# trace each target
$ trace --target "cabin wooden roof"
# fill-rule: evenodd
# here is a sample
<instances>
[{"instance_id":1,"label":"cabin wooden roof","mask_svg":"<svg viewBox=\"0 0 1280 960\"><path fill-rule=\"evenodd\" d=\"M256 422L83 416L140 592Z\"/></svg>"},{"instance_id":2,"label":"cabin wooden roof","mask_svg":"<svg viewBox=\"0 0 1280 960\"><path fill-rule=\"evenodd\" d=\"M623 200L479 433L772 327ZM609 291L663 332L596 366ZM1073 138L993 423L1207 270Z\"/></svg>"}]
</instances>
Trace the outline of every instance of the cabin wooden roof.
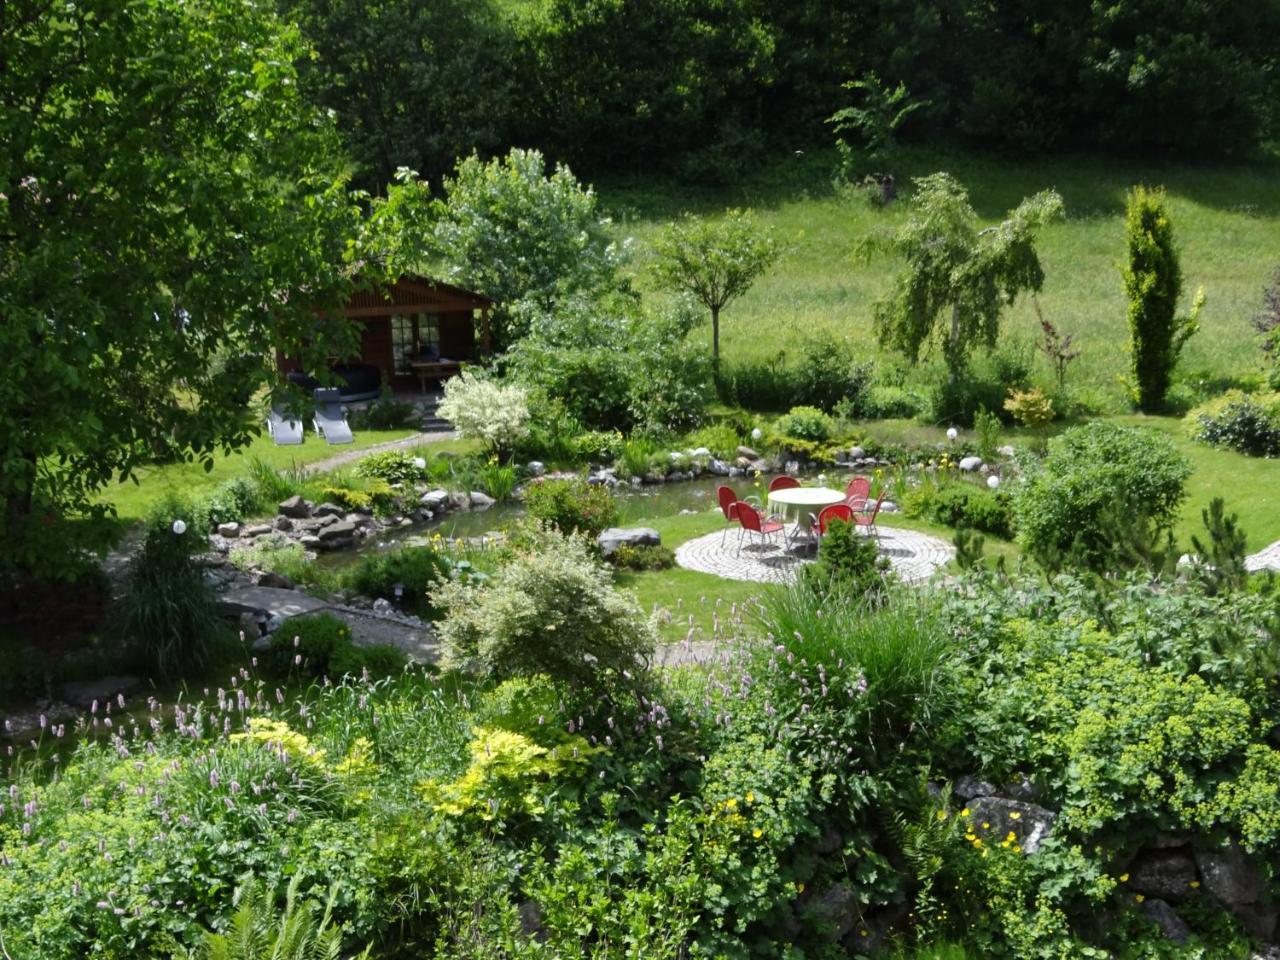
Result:
<instances>
[{"instance_id":1,"label":"cabin wooden roof","mask_svg":"<svg viewBox=\"0 0 1280 960\"><path fill-rule=\"evenodd\" d=\"M491 307L493 302L490 298L441 281L414 275L404 275L390 285L379 285L359 289L352 294L343 313L349 318L387 316L406 313L439 313L481 310Z\"/></svg>"}]
</instances>

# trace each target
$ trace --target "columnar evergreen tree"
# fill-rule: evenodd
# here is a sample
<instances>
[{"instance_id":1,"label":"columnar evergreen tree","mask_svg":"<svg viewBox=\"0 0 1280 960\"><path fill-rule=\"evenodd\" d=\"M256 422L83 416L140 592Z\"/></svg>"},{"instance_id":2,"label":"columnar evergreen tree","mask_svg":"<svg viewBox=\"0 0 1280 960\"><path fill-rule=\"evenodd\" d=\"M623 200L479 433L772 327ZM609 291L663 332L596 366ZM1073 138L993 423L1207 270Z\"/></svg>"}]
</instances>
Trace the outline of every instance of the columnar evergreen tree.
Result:
<instances>
[{"instance_id":1,"label":"columnar evergreen tree","mask_svg":"<svg viewBox=\"0 0 1280 960\"><path fill-rule=\"evenodd\" d=\"M906 267L896 280L892 292L874 306L876 328L882 344L902 351L914 363L927 342L936 334L953 381L959 380L965 370L974 345L993 346L998 335L1000 314L1023 292L1039 292L1045 278L1034 244L1042 226L1062 216L1063 204L1059 195L1050 189L1025 200L998 225L981 229L964 187L946 172L915 180L908 221L888 241L870 241L868 250L884 247L906 260Z\"/></svg>"},{"instance_id":2,"label":"columnar evergreen tree","mask_svg":"<svg viewBox=\"0 0 1280 960\"><path fill-rule=\"evenodd\" d=\"M1204 302L1203 290L1197 291L1190 315L1178 318L1176 312L1182 286L1181 269L1164 191L1138 186L1129 194L1125 222L1127 261L1122 270L1125 291L1129 301L1128 316L1131 338L1131 365L1136 403L1143 412L1156 413L1162 408L1175 366L1185 342L1198 330L1197 318Z\"/></svg>"}]
</instances>

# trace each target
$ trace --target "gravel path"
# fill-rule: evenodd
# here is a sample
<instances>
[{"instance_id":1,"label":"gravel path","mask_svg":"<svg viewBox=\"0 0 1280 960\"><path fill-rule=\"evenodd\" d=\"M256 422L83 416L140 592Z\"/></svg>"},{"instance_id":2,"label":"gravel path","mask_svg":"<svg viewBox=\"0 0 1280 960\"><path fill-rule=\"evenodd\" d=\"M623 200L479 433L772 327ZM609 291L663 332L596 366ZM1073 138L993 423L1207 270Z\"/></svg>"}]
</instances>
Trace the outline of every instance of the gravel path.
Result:
<instances>
[{"instance_id":1,"label":"gravel path","mask_svg":"<svg viewBox=\"0 0 1280 960\"><path fill-rule=\"evenodd\" d=\"M455 439L457 435L455 431L420 432L403 439L376 444L366 447L347 450L325 459L308 464L303 469L305 473L318 473L330 471L357 461L370 454L389 450L406 449L446 440Z\"/></svg>"}]
</instances>

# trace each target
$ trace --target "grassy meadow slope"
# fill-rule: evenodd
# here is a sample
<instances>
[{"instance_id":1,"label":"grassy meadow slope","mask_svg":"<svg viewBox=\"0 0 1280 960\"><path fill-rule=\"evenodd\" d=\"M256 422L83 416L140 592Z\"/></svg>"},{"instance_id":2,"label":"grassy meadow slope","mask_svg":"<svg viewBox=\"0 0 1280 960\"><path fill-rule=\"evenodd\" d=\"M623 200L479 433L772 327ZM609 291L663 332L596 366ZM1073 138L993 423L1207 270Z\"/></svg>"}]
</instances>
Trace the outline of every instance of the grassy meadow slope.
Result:
<instances>
[{"instance_id":1,"label":"grassy meadow slope","mask_svg":"<svg viewBox=\"0 0 1280 960\"><path fill-rule=\"evenodd\" d=\"M1039 301L1044 314L1063 331L1074 333L1085 354L1070 374L1074 384L1090 388L1114 410L1122 405L1127 339L1125 305L1118 268L1124 253L1122 222L1126 190L1137 182L1167 186L1182 258L1187 302L1197 286L1203 285L1208 298L1199 335L1187 346L1182 370L1185 376L1239 377L1258 369L1259 356L1248 321L1259 306L1263 287L1280 262L1280 163L1275 159L1230 167L1140 164L1084 158L1060 158L1018 162L957 152L911 149L895 167L901 191L907 190L910 178L943 169L966 184L982 220L993 223L1025 196L1052 186L1064 197L1068 218L1046 230L1040 247L1047 280ZM780 264L722 317L722 344L728 361L774 356L810 332L850 338L863 343L868 356L878 353L872 331L871 304L890 284L897 264L883 255L867 260L855 256L855 244L873 232L894 228L906 212L901 201L883 210L858 198L842 199L830 185L834 154L824 153L780 157L774 165L723 190L696 189L677 182L621 180L598 185L620 235L635 237L637 273L651 296L659 296L645 274L650 242L665 220L685 210L711 215L727 206L751 206L789 247ZM1008 314L1007 336L1031 341L1039 331L1032 305L1023 300Z\"/></svg>"}]
</instances>

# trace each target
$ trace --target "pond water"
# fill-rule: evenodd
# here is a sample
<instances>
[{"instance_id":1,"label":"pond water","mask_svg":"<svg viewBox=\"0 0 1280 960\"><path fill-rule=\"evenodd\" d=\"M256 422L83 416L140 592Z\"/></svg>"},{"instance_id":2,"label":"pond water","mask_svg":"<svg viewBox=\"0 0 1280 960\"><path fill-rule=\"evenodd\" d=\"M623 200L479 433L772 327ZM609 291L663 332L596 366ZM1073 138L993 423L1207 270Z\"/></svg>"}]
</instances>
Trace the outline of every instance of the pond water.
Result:
<instances>
[{"instance_id":1,"label":"pond water","mask_svg":"<svg viewBox=\"0 0 1280 960\"><path fill-rule=\"evenodd\" d=\"M732 478L707 476L694 480L641 486L620 485L613 490L619 502L619 526L639 525L644 520L677 515L685 511L702 512L717 508L716 491L720 485L729 485L741 496L756 495L762 500L774 473L757 478L747 477ZM438 534L447 539L479 537L502 529L525 513L522 502L512 501L496 504L486 510L448 512L440 519L387 531L363 541L360 548L320 555L316 563L331 568L340 568L354 562L362 551L419 545ZM828 484L842 488L851 474L833 472L828 478ZM805 484L817 484L816 476L804 479Z\"/></svg>"}]
</instances>

